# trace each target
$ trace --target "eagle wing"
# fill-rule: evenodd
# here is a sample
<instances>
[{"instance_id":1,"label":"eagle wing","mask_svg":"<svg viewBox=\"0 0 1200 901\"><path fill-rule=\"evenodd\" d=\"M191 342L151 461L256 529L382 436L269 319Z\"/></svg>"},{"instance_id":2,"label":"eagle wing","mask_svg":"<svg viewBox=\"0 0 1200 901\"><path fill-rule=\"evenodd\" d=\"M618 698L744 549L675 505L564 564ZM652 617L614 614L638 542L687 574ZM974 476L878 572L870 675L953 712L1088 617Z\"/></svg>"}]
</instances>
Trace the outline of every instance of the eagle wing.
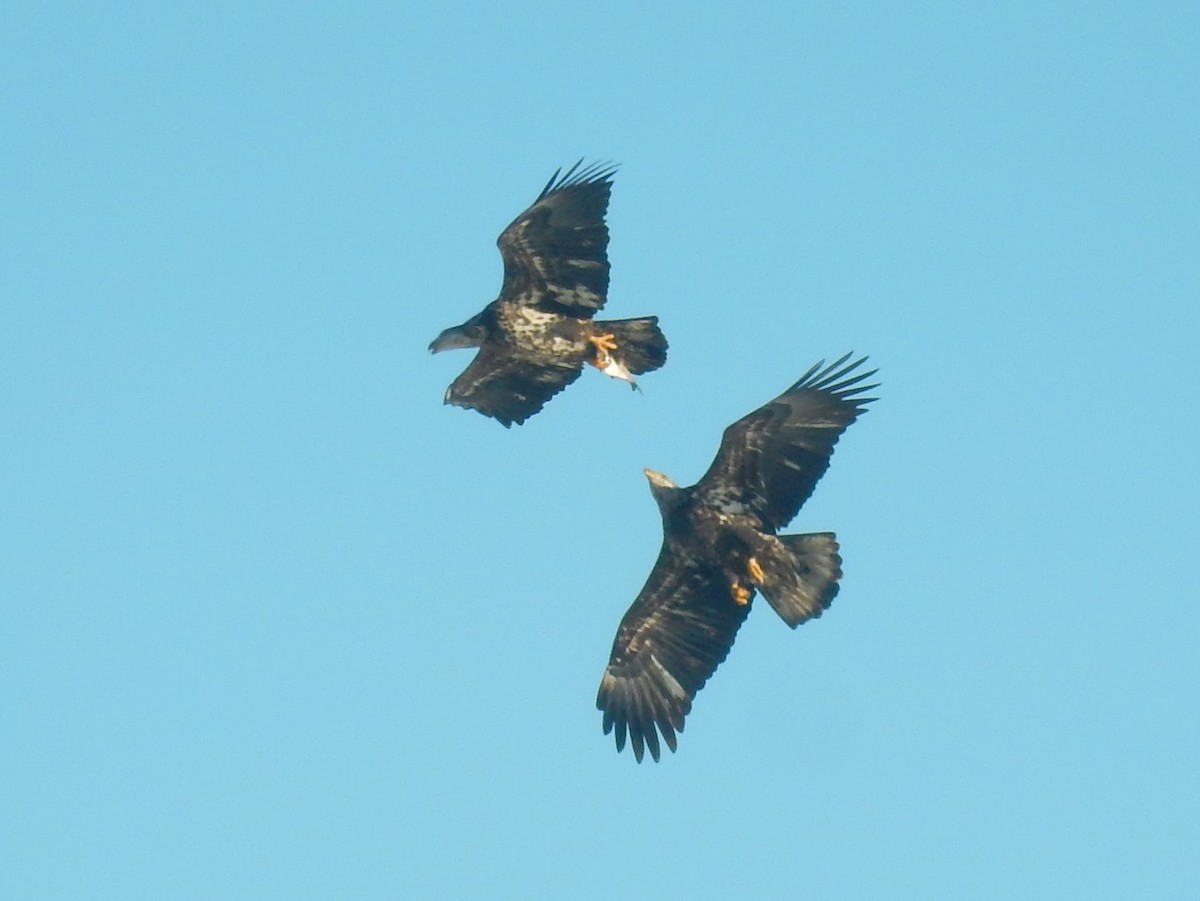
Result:
<instances>
[{"instance_id":1,"label":"eagle wing","mask_svg":"<svg viewBox=\"0 0 1200 901\"><path fill-rule=\"evenodd\" d=\"M471 363L450 385L445 396L445 403L471 408L496 419L506 427L521 423L541 410L547 401L579 377L582 370L581 362L550 356L537 357L520 351L509 342L489 341L484 343Z\"/></svg>"},{"instance_id":2,"label":"eagle wing","mask_svg":"<svg viewBox=\"0 0 1200 901\"><path fill-rule=\"evenodd\" d=\"M815 365L784 393L726 428L715 461L694 488L697 503L755 513L767 527L777 530L788 525L828 467L838 437L876 399L860 395L878 386L861 384L878 370L854 372L867 358L848 363L850 353L826 367L823 361Z\"/></svg>"},{"instance_id":3,"label":"eagle wing","mask_svg":"<svg viewBox=\"0 0 1200 901\"><path fill-rule=\"evenodd\" d=\"M676 732L682 731L693 698L727 655L750 606L735 604L728 586L717 574L665 544L644 587L621 621L597 697L597 708L603 711L604 734L616 730L617 751L623 750L627 734L639 763L647 746L654 761L660 758L659 734L673 752L676 748Z\"/></svg>"},{"instance_id":4,"label":"eagle wing","mask_svg":"<svg viewBox=\"0 0 1200 901\"><path fill-rule=\"evenodd\" d=\"M610 196L615 165L596 163L580 170L581 160L560 177L561 168L554 174L533 204L504 229L497 241L504 264L504 278L500 298L505 301L531 305L540 304L588 319L605 305L610 269L607 256L608 232L604 219Z\"/></svg>"}]
</instances>

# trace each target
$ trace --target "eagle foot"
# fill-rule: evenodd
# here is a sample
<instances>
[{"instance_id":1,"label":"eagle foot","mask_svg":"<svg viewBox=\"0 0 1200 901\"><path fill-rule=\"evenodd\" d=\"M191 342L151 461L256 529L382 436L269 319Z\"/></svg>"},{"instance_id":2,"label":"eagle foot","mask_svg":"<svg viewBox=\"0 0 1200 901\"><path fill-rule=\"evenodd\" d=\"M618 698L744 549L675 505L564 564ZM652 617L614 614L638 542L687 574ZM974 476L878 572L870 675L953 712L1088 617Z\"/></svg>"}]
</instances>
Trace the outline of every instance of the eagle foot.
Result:
<instances>
[{"instance_id":1,"label":"eagle foot","mask_svg":"<svg viewBox=\"0 0 1200 901\"><path fill-rule=\"evenodd\" d=\"M617 349L617 343L613 334L608 333L589 336L587 340L596 347L596 358L591 364L602 370L611 365L612 361L609 353Z\"/></svg>"},{"instance_id":2,"label":"eagle foot","mask_svg":"<svg viewBox=\"0 0 1200 901\"><path fill-rule=\"evenodd\" d=\"M747 565L747 574L754 585L762 585L765 580L765 573L755 557L751 556L748 560Z\"/></svg>"},{"instance_id":3,"label":"eagle foot","mask_svg":"<svg viewBox=\"0 0 1200 901\"><path fill-rule=\"evenodd\" d=\"M734 602L739 606L746 606L749 602L753 594L753 590L743 585L738 581L734 581L731 585L731 591Z\"/></svg>"},{"instance_id":4,"label":"eagle foot","mask_svg":"<svg viewBox=\"0 0 1200 901\"><path fill-rule=\"evenodd\" d=\"M615 339L615 335L611 333L605 333L607 334L595 335L590 336L588 340L597 346L598 350L607 351L612 351L617 349L617 343Z\"/></svg>"}]
</instances>

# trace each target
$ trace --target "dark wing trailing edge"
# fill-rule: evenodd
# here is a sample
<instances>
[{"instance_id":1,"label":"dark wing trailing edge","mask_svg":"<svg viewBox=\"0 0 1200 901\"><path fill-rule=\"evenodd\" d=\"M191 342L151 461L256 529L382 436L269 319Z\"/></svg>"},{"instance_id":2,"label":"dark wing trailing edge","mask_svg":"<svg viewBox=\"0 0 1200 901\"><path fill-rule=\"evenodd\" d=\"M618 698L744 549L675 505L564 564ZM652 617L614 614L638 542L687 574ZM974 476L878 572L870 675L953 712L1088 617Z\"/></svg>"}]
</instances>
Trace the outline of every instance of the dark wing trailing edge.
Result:
<instances>
[{"instance_id":1,"label":"dark wing trailing edge","mask_svg":"<svg viewBox=\"0 0 1200 901\"><path fill-rule=\"evenodd\" d=\"M823 360L812 367L789 390L726 428L715 461L695 487L696 501L713 506L745 505L773 529L782 529L796 514L830 464L833 449L843 431L861 415L873 398L860 395L878 386L861 384L878 370L854 372L867 358L848 363L850 353L826 367Z\"/></svg>"},{"instance_id":2,"label":"dark wing trailing edge","mask_svg":"<svg viewBox=\"0 0 1200 901\"><path fill-rule=\"evenodd\" d=\"M608 163L595 163L581 169L581 159L560 177L561 168L553 175L535 202L504 229L497 241L504 263L504 278L500 298L506 301L527 304L545 304L587 319L605 305L610 269L607 255L608 231L604 221L616 166Z\"/></svg>"},{"instance_id":3,"label":"dark wing trailing edge","mask_svg":"<svg viewBox=\"0 0 1200 901\"><path fill-rule=\"evenodd\" d=\"M474 409L497 420L507 428L514 423L520 424L541 410L548 400L579 377L583 368L576 363L550 357L543 359L522 354L506 343L489 342L484 345L468 367L452 383L445 394L445 403Z\"/></svg>"},{"instance_id":4,"label":"dark wing trailing edge","mask_svg":"<svg viewBox=\"0 0 1200 901\"><path fill-rule=\"evenodd\" d=\"M693 699L727 655L751 607L733 603L727 584L695 563L680 557L664 546L646 584L621 621L597 698L597 708L603 711L603 733L615 732L617 751L623 750L628 735L636 760L641 761L647 746L654 761L660 760L659 732L671 752L676 750L676 733L682 731Z\"/></svg>"}]
</instances>

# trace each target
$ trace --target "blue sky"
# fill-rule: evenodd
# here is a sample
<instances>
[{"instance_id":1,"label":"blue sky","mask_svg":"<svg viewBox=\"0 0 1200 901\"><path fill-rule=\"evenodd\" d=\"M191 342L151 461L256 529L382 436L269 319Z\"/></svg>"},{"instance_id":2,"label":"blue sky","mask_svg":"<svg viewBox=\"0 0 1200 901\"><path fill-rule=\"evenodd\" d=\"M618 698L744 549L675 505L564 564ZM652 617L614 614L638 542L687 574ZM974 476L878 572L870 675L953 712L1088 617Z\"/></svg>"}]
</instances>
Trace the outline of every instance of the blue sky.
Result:
<instances>
[{"instance_id":1,"label":"blue sky","mask_svg":"<svg viewBox=\"0 0 1200 901\"><path fill-rule=\"evenodd\" d=\"M1194 890L1198 824L1197 450L1200 15L1193 4L657 4L365 4L49 5L8 4L0 34L0 406L6 437L0 448L1 896L16 898L906 897L1183 897ZM867 352L882 372L881 400L843 438L828 474L790 531L837 530L846 564L841 594L826 616L792 633L760 602L694 709L676 755L638 766L602 735L593 699L616 626L657 555L661 524L641 471L646 465L691 484L708 466L724 426L776 394L818 359ZM582 157L619 161L611 208L612 317L659 314L672 354L637 395L591 372L521 429L440 403L469 353L427 354L428 341L496 296L502 271L493 240L557 167Z\"/></svg>"}]
</instances>

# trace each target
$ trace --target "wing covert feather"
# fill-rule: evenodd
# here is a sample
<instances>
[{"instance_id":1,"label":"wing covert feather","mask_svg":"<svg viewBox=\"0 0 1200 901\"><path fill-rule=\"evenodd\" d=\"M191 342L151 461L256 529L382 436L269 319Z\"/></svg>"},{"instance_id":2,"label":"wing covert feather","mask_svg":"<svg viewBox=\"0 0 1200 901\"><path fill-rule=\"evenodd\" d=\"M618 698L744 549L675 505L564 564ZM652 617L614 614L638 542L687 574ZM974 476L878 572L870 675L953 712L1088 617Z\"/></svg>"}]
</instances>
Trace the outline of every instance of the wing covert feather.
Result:
<instances>
[{"instance_id":1,"label":"wing covert feather","mask_svg":"<svg viewBox=\"0 0 1200 901\"><path fill-rule=\"evenodd\" d=\"M614 731L618 750L623 749L628 735L639 763L647 746L654 761L660 758L659 734L673 752L676 747L676 733L682 731L693 698L728 655L738 630L749 612L749 605L737 605L719 574L689 563L665 544L645 586L621 621L597 697L597 708L603 711L604 734Z\"/></svg>"},{"instance_id":2,"label":"wing covert feather","mask_svg":"<svg viewBox=\"0 0 1200 901\"><path fill-rule=\"evenodd\" d=\"M446 392L445 403L474 409L497 420L508 428L514 423L520 424L541 410L547 401L578 378L582 370L581 364L553 358L541 359L520 353L509 343L489 342L482 347L471 363L452 383Z\"/></svg>"},{"instance_id":3,"label":"wing covert feather","mask_svg":"<svg viewBox=\"0 0 1200 901\"><path fill-rule=\"evenodd\" d=\"M827 469L837 441L846 428L858 418L873 399L860 394L878 386L861 384L877 371L855 372L867 358L848 363L849 353L825 368L822 360L781 395L726 428L715 460L695 487L698 502L726 509L737 505L755 512L771 529L782 529L796 514Z\"/></svg>"},{"instance_id":4,"label":"wing covert feather","mask_svg":"<svg viewBox=\"0 0 1200 901\"><path fill-rule=\"evenodd\" d=\"M581 160L560 177L557 171L533 204L504 229L497 241L504 264L504 278L500 297L511 302L547 305L587 319L605 305L610 271L607 250L609 235L604 219L610 196L615 165L596 163L580 169Z\"/></svg>"}]
</instances>

